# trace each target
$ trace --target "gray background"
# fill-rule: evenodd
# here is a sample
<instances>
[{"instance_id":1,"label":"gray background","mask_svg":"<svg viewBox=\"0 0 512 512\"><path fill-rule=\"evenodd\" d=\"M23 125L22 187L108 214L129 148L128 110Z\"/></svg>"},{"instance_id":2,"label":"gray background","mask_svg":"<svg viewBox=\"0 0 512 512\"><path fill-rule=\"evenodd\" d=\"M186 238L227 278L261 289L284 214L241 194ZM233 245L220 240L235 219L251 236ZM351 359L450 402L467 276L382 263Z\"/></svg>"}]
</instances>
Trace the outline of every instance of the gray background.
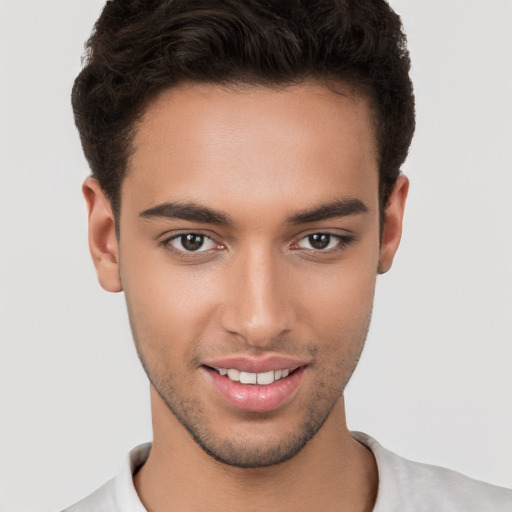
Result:
<instances>
[{"instance_id":1,"label":"gray background","mask_svg":"<svg viewBox=\"0 0 512 512\"><path fill-rule=\"evenodd\" d=\"M373 323L363 359L347 391L349 427L369 432L385 446L409 458L451 467L477 478L512 487L512 376L510 368L512 361L512 158L512 2L508 0L395 0L391 3L402 16L409 37L418 107L418 130L405 171L412 181L403 243L392 271L379 279ZM97 0L0 0L0 508L3 512L55 511L79 499L117 472L128 449L151 438L147 383L134 353L122 296L101 291L87 252L85 210L79 188L88 171L73 124L69 101L70 86L79 69L82 46L104 2Z\"/></svg>"}]
</instances>

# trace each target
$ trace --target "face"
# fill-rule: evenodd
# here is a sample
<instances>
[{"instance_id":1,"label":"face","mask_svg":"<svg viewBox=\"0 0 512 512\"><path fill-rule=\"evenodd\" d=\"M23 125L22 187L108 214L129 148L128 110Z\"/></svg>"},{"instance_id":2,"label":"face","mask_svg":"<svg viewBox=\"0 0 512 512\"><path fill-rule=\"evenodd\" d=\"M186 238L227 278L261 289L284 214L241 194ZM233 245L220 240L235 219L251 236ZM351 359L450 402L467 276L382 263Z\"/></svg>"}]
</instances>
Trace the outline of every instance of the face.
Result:
<instances>
[{"instance_id":1,"label":"face","mask_svg":"<svg viewBox=\"0 0 512 512\"><path fill-rule=\"evenodd\" d=\"M91 246L102 285L112 291L124 289L137 350L156 393L158 406L171 413L207 453L227 464L243 467L265 466L284 461L300 451L334 411L361 354L370 320L378 266L388 268L398 244L406 185L398 200L392 195L389 219L385 222L382 245L379 238L378 166L371 111L365 98L340 85L338 93L314 83L280 89L259 88L231 89L208 85L187 85L164 92L150 105L138 127L128 171L122 187L119 246L114 238L111 212L98 187L91 181L84 187L90 208Z\"/></svg>"}]
</instances>

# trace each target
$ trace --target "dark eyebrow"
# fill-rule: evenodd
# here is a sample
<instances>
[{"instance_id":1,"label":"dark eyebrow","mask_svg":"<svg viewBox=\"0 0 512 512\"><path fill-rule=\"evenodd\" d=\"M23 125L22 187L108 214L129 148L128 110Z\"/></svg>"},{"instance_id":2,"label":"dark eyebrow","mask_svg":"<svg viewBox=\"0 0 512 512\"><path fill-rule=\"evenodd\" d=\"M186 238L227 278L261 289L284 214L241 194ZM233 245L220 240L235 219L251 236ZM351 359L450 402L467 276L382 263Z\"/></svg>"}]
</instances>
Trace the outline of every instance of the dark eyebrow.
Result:
<instances>
[{"instance_id":1,"label":"dark eyebrow","mask_svg":"<svg viewBox=\"0 0 512 512\"><path fill-rule=\"evenodd\" d=\"M233 224L229 217L222 213L194 203L167 202L140 212L140 217L149 219L152 218L165 218L172 219L172 218L204 223L227 226L231 226Z\"/></svg>"},{"instance_id":2,"label":"dark eyebrow","mask_svg":"<svg viewBox=\"0 0 512 512\"><path fill-rule=\"evenodd\" d=\"M363 202L358 199L343 199L319 206L293 216L288 220L292 224L299 224L315 222L323 220L363 213L367 212L368 209Z\"/></svg>"}]
</instances>

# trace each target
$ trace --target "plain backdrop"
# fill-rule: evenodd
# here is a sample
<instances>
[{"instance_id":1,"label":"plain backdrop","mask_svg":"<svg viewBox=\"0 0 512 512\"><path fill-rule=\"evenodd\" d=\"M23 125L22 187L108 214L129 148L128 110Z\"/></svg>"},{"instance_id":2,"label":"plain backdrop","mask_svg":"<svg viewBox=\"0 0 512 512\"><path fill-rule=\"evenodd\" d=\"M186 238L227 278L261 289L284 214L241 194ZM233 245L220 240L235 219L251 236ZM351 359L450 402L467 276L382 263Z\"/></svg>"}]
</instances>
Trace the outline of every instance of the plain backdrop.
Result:
<instances>
[{"instance_id":1,"label":"plain backdrop","mask_svg":"<svg viewBox=\"0 0 512 512\"><path fill-rule=\"evenodd\" d=\"M392 4L401 15L409 37L417 102L417 133L404 170L412 180L403 243L391 273L379 277L373 323L363 358L346 392L349 427L367 432L391 450L412 459L447 466L477 478L512 488L512 198L512 2L508 0L393 0ZM130 448L151 438L148 385L133 348L122 294L110 295L98 286L86 243L86 216L79 186L88 172L73 122L69 99L71 85L79 69L83 44L104 2L99 0L0 0L0 509L4 512L56 511L80 499L116 473Z\"/></svg>"}]
</instances>

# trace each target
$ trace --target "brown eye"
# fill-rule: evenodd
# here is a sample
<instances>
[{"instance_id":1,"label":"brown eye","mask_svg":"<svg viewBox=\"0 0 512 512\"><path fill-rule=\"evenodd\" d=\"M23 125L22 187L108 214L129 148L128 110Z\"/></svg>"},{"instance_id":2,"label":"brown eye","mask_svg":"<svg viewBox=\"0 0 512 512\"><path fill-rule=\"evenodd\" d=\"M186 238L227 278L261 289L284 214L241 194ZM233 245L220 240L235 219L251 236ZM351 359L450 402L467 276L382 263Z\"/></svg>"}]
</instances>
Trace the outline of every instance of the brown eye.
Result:
<instances>
[{"instance_id":1,"label":"brown eye","mask_svg":"<svg viewBox=\"0 0 512 512\"><path fill-rule=\"evenodd\" d=\"M181 236L181 244L185 250L190 251L196 251L200 249L203 245L204 241L204 236L200 235L192 234L189 234Z\"/></svg>"},{"instance_id":2,"label":"brown eye","mask_svg":"<svg viewBox=\"0 0 512 512\"><path fill-rule=\"evenodd\" d=\"M166 243L171 246L174 251L189 253L198 252L203 252L217 247L217 244L210 238L204 235L196 233L186 233L177 235L168 240Z\"/></svg>"},{"instance_id":3,"label":"brown eye","mask_svg":"<svg viewBox=\"0 0 512 512\"><path fill-rule=\"evenodd\" d=\"M297 244L297 248L311 251L326 252L338 249L342 249L351 244L354 240L353 236L344 235L340 235L329 233L318 232L302 237Z\"/></svg>"},{"instance_id":4,"label":"brown eye","mask_svg":"<svg viewBox=\"0 0 512 512\"><path fill-rule=\"evenodd\" d=\"M329 245L331 241L331 235L327 234L317 233L319 234L308 235L308 241L311 247L318 250L326 249Z\"/></svg>"}]
</instances>

